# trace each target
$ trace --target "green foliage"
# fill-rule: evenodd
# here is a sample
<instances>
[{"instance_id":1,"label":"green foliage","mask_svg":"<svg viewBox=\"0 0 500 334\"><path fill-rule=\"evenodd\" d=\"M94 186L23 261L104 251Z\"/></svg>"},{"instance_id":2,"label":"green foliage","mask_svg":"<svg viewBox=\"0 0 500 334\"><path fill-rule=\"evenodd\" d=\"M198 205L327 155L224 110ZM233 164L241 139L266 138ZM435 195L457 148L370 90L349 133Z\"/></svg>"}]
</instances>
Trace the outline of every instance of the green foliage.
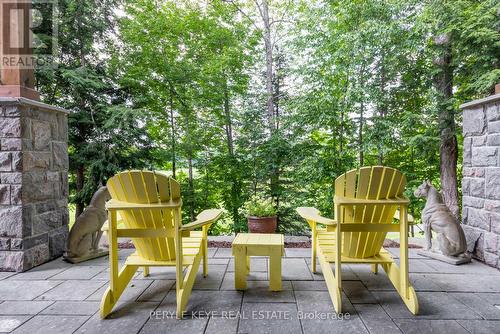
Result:
<instances>
[{"instance_id":1,"label":"green foliage","mask_svg":"<svg viewBox=\"0 0 500 334\"><path fill-rule=\"evenodd\" d=\"M273 97L275 128L270 129L267 108L265 49L261 18L254 1L178 1L130 0L97 2L90 1L60 0L60 55L57 69L37 71L38 87L46 102L70 108L70 168L71 202L85 204L97 186L117 171L130 168L165 169L180 182L184 199L183 218L189 222L203 209L216 206L226 209L222 222L212 227L212 234L227 234L246 230L245 214L241 210L246 202L249 213L260 216L278 213L279 233L308 234L308 225L295 214L295 207L316 206L327 216L333 216L333 184L336 177L353 168L381 164L401 170L408 178L407 196L411 199L410 212L418 219L424 202L413 197L413 190L426 178L439 185L440 108L443 104L433 86L436 54L432 37L444 33L451 34L454 97L444 103L460 125L458 105L470 99L489 95L499 79L499 33L498 4L495 0L417 1L320 0L288 2L269 1L273 44ZM453 129L461 139L459 127Z\"/></svg>"},{"instance_id":2,"label":"green foliage","mask_svg":"<svg viewBox=\"0 0 500 334\"><path fill-rule=\"evenodd\" d=\"M262 217L271 217L277 215L277 211L273 204L272 200L258 195L253 195L244 205L244 211L247 216Z\"/></svg>"}]
</instances>

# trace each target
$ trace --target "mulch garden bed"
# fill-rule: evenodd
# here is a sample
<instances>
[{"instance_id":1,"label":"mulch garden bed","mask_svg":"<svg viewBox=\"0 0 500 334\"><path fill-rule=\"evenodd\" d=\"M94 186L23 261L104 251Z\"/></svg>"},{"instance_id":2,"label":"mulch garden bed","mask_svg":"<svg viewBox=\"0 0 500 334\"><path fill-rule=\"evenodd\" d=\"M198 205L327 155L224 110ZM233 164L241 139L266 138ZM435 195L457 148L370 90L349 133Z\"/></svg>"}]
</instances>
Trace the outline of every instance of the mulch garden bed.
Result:
<instances>
[{"instance_id":1,"label":"mulch garden bed","mask_svg":"<svg viewBox=\"0 0 500 334\"><path fill-rule=\"evenodd\" d=\"M285 248L311 248L311 241L305 242L285 242ZM231 248L231 242L225 241L208 241L208 247L213 248ZM385 239L383 247L399 248L400 244L393 240ZM131 241L124 242L118 243L118 248L125 249L131 249L135 247ZM422 248L421 246L414 244L409 244L409 248Z\"/></svg>"}]
</instances>

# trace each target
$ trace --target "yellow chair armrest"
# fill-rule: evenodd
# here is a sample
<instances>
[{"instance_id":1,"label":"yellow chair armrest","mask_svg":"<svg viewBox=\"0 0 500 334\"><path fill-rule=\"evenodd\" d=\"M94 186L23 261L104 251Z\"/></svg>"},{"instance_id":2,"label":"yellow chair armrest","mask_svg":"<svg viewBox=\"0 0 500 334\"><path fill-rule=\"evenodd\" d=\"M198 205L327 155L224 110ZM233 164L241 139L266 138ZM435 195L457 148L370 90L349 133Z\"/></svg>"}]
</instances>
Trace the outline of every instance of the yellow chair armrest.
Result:
<instances>
[{"instance_id":1,"label":"yellow chair armrest","mask_svg":"<svg viewBox=\"0 0 500 334\"><path fill-rule=\"evenodd\" d=\"M326 225L336 225L337 223L335 220L323 217L320 215L320 211L315 208L311 207L300 207L296 209L297 213L303 218L307 220L307 221L314 222Z\"/></svg>"},{"instance_id":2,"label":"yellow chair armrest","mask_svg":"<svg viewBox=\"0 0 500 334\"><path fill-rule=\"evenodd\" d=\"M222 215L222 210L218 209L208 209L210 210L205 210L198 215L196 221L183 225L180 230L183 231L192 230L214 222Z\"/></svg>"},{"instance_id":3,"label":"yellow chair armrest","mask_svg":"<svg viewBox=\"0 0 500 334\"><path fill-rule=\"evenodd\" d=\"M335 196L334 201L336 205L344 205L371 204L375 204L382 205L386 204L393 205L405 205L410 202L408 198L404 197L399 197L388 199L366 199L348 198L340 196Z\"/></svg>"},{"instance_id":4,"label":"yellow chair armrest","mask_svg":"<svg viewBox=\"0 0 500 334\"><path fill-rule=\"evenodd\" d=\"M106 209L111 210L119 210L142 209L156 209L175 208L179 207L183 204L181 200L158 203L145 204L137 203L132 203L111 199L106 204Z\"/></svg>"}]
</instances>

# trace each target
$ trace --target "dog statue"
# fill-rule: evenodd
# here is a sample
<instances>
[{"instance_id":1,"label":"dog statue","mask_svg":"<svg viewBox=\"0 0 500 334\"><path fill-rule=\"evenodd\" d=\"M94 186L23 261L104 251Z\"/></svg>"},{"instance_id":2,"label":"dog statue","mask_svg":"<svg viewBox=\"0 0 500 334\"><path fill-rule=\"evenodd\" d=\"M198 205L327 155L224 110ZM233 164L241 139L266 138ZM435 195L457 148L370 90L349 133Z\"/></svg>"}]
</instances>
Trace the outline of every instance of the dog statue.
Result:
<instances>
[{"instance_id":1,"label":"dog statue","mask_svg":"<svg viewBox=\"0 0 500 334\"><path fill-rule=\"evenodd\" d=\"M426 204L422 212L422 221L424 225L424 230L426 242L426 251L423 255L428 255L428 253L439 253L449 258L466 258L467 243L463 229L450 212L449 208L445 205L441 195L431 183L427 180L417 188L414 194L417 198L427 198ZM437 234L438 250L432 249L432 230ZM464 261L449 261L443 258L435 257L438 259L457 264L456 262L464 263Z\"/></svg>"},{"instance_id":2,"label":"dog statue","mask_svg":"<svg viewBox=\"0 0 500 334\"><path fill-rule=\"evenodd\" d=\"M67 244L67 250L64 258L71 263L75 263L106 255L109 252L98 248L99 242L103 232L100 230L107 219L107 214L105 208L105 204L111 197L107 188L104 186L99 188L93 196L88 207L86 207L80 216L79 215L69 233Z\"/></svg>"}]
</instances>

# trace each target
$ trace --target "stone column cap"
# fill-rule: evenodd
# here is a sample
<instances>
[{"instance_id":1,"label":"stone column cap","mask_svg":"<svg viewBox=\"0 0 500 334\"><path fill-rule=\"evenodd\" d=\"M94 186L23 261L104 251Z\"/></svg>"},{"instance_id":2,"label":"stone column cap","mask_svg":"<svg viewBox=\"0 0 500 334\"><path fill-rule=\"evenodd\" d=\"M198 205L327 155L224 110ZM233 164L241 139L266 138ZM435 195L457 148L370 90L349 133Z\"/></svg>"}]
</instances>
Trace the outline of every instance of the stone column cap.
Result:
<instances>
[{"instance_id":1,"label":"stone column cap","mask_svg":"<svg viewBox=\"0 0 500 334\"><path fill-rule=\"evenodd\" d=\"M482 104L487 104L492 103L498 101L500 101L500 94L495 94L484 98L471 101L460 105L460 109L467 109L469 108L478 106Z\"/></svg>"},{"instance_id":2,"label":"stone column cap","mask_svg":"<svg viewBox=\"0 0 500 334\"><path fill-rule=\"evenodd\" d=\"M39 108L43 110L52 111L60 113L68 114L71 112L61 107L59 107L50 105L42 102L21 97L0 97L0 106L10 104L10 105L14 104L19 105L25 105ZM500 98L500 93L499 96Z\"/></svg>"}]
</instances>

